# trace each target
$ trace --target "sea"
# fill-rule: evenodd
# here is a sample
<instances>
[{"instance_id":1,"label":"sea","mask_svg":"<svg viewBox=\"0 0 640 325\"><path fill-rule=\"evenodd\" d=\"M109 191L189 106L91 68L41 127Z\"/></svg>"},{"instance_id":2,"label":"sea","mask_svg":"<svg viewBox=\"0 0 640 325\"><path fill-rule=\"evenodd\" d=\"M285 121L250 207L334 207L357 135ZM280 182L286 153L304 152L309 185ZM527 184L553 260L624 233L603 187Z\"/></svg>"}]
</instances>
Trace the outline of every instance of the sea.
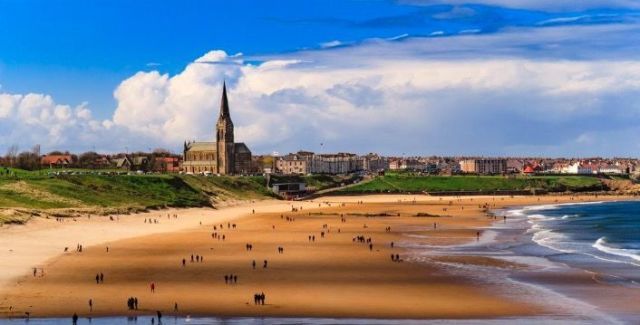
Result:
<instances>
[{"instance_id":1,"label":"sea","mask_svg":"<svg viewBox=\"0 0 640 325\"><path fill-rule=\"evenodd\" d=\"M530 225L528 232L535 243L552 251L546 255L546 259L597 273L601 281L640 288L640 201L617 201L615 202L597 202L534 206L509 210L506 215L513 217L524 217Z\"/></svg>"}]
</instances>

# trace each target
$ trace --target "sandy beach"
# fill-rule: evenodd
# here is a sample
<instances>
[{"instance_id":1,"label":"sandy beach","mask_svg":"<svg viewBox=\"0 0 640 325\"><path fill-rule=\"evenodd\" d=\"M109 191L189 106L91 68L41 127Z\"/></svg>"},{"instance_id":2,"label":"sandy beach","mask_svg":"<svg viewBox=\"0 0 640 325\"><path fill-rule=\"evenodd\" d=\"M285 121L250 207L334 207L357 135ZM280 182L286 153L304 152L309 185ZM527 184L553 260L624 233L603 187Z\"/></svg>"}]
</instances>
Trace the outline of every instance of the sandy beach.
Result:
<instances>
[{"instance_id":1,"label":"sandy beach","mask_svg":"<svg viewBox=\"0 0 640 325\"><path fill-rule=\"evenodd\" d=\"M263 201L215 210L209 209L166 210L120 217L113 221L106 217L95 217L74 221L37 220L26 225L0 229L0 267L5 270L0 277L0 317L21 317L28 311L32 317L68 316L74 313L84 316L141 315L161 311L165 314L235 316L283 316L435 319L480 319L545 315L559 312L543 302L516 295L503 285L475 280L447 270L439 262L486 266L501 269L515 269L524 267L517 263L483 256L452 256L416 261L409 246L436 247L478 242L486 239L485 231L496 219L487 215L487 210L511 206L596 200L591 196L493 197L437 197L410 195L376 195L352 197L325 197L309 202ZM138 311L127 310L128 297L139 298ZM254 305L255 293L265 293L265 305ZM225 283L225 275L237 276L237 282ZM95 275L104 273L104 282L96 284ZM597 200L613 200L621 197L604 196ZM83 252L76 252L76 244L83 244ZM145 223L149 218L157 219L160 223ZM33 277L32 267L40 268ZM397 254L400 261L391 260ZM292 204L298 211L291 212Z\"/></svg>"}]
</instances>

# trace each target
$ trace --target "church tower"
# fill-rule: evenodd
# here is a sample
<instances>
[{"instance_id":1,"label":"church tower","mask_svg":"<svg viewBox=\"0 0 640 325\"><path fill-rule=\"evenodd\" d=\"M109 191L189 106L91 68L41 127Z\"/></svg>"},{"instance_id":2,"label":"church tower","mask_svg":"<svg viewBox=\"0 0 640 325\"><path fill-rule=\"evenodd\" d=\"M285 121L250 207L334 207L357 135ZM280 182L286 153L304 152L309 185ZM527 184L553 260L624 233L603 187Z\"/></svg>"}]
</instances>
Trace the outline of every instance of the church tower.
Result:
<instances>
[{"instance_id":1,"label":"church tower","mask_svg":"<svg viewBox=\"0 0 640 325\"><path fill-rule=\"evenodd\" d=\"M217 151L216 155L217 165L217 173L222 174L232 174L235 172L234 133L234 128L233 123L230 117L229 108L226 90L226 83L223 83L223 87L222 94L219 117L216 126L216 135Z\"/></svg>"}]
</instances>

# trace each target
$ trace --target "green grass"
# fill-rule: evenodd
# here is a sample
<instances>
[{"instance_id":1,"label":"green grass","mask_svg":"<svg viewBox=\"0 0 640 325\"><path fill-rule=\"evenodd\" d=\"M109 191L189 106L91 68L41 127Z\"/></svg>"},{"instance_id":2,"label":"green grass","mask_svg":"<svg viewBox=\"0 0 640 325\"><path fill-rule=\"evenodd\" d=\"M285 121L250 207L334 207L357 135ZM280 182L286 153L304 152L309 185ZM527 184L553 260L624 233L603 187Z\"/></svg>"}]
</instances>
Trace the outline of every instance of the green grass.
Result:
<instances>
[{"instance_id":1,"label":"green grass","mask_svg":"<svg viewBox=\"0 0 640 325\"><path fill-rule=\"evenodd\" d=\"M205 194L189 185L179 177L173 176L111 176L89 175L71 175L55 177L47 176L37 176L32 174L25 177L6 179L0 179L0 207L30 208L37 209L63 208L101 207L130 208L128 207L143 208L162 207L166 206L179 207L201 206L210 204L208 198Z\"/></svg>"},{"instance_id":2,"label":"green grass","mask_svg":"<svg viewBox=\"0 0 640 325\"><path fill-rule=\"evenodd\" d=\"M596 190L602 189L602 184L598 178L582 176L545 176L523 177L481 176L418 176L406 174L391 174L380 176L371 181L339 191L345 193L404 192L418 192L471 191L522 190L540 189L550 191L573 191Z\"/></svg>"},{"instance_id":3,"label":"green grass","mask_svg":"<svg viewBox=\"0 0 640 325\"><path fill-rule=\"evenodd\" d=\"M230 176L210 177L178 175L100 175L93 173L70 175L51 175L46 171L26 171L12 168L9 175L4 174L4 169L0 169L0 208L50 209L55 208L95 208L140 209L164 207L191 207L212 205L212 198L218 201L229 199L260 199L274 196L265 185L265 177L238 177ZM78 173L83 170L73 170Z\"/></svg>"},{"instance_id":4,"label":"green grass","mask_svg":"<svg viewBox=\"0 0 640 325\"><path fill-rule=\"evenodd\" d=\"M212 176L208 177L188 175L184 175L179 177L192 187L204 193L209 196L220 199L230 198L243 199L260 199L274 196L272 192L266 187L266 181L264 177L260 176Z\"/></svg>"}]
</instances>

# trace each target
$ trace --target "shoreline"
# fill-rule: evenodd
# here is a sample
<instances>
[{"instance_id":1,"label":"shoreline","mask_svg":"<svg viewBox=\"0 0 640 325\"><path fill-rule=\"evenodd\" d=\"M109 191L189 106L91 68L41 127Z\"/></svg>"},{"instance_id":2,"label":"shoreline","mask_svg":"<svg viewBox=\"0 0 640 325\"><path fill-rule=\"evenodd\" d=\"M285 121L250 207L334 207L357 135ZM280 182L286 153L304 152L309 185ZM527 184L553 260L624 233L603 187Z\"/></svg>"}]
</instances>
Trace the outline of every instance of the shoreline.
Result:
<instances>
[{"instance_id":1,"label":"shoreline","mask_svg":"<svg viewBox=\"0 0 640 325\"><path fill-rule=\"evenodd\" d=\"M476 209L483 214L479 217L473 217L474 213L473 211L466 212L462 215L469 215L469 217L463 217L463 219L457 219L461 216L456 217L457 220L451 219L434 218L429 220L435 220L442 221L445 228L441 229L436 232L432 231L428 232L428 238L414 238L412 242L417 243L423 242L429 244L430 249L433 247L446 247L454 242L460 243L462 241L464 245L469 244L473 244L474 235L477 228L473 225L478 225L477 222L485 223L485 225L489 225L491 224L489 215L487 211ZM397 195L393 196L381 195L383 196L368 199L368 206L370 205L374 209L381 209L387 204L409 207L413 204L421 205L422 203L425 207L446 206L443 201L458 200L462 206L464 211L464 206L472 207L482 200L491 200L501 206L516 206L519 204L506 203L508 202L500 203L505 200L510 201L519 201L517 200L532 201L517 197L515 198L490 196L482 197L444 198L439 197L407 195L401 196ZM484 316L479 316L482 314L468 314L472 317L462 315L454 316L445 312L444 314L433 314L432 317L426 317L424 312L419 312L412 314L405 314L407 317L398 317L400 314L387 314L389 315L393 315L392 319L440 319L490 319L497 320L505 318L494 314L488 314ZM385 319L380 313L366 314L361 310L351 314L342 312L336 312L337 317L327 313L327 311L321 312L318 311L310 313L308 310L296 315L305 316L319 317L331 315L331 318L342 319L350 319L359 318L364 318L358 316L363 315L373 316L373 319ZM311 208L324 210L329 209L336 209L339 207L333 207L323 202L344 202L345 197L339 196L341 197L323 197L318 199L314 202L305 202L306 206L305 209ZM513 311L514 315L520 315L522 319L534 320L546 313L541 310L536 311L535 313L525 317L525 309L521 309L517 312ZM465 280L454 286L470 286L479 289L485 287L484 285L473 281L469 282ZM486 261L468 258L465 262L476 263L487 263L491 264L496 262L494 261ZM354 205L357 206L357 204L353 203L364 199L360 196L354 197L344 204ZM421 269L428 270L433 269L434 264L438 270L437 264L432 262L429 266L425 266L421 263L417 263ZM281 317L284 315L276 311L275 313L271 313L263 314L263 316L274 317ZM293 204L299 205L304 202L300 201L290 202L284 201L285 207L289 207ZM541 197L547 204L549 200L559 199L557 197L544 196L546 197ZM490 228L491 226L482 226L481 224L480 229L483 233L491 233L485 228ZM240 217L239 222L258 217L249 216L247 217ZM416 230L412 228L406 228L409 233L424 231L425 230ZM416 219L411 219L411 222L422 222L424 218L418 218ZM252 315L244 312L243 313L234 315L241 317ZM200 314L194 312L189 315L200 315L207 316L212 314L210 313ZM213 315L226 315L231 316L234 314L228 313L218 313ZM365 219L364 216L362 220L372 220L385 219L383 218L375 218ZM7 315L0 310L0 317L6 317ZM297 314L290 313L285 315L288 318ZM448 271L447 269L439 276L444 276ZM433 274L441 274L440 271L427 271L430 272L437 272ZM512 266L514 263L508 263L504 265ZM419 315L422 317L416 318L411 316ZM386 203L376 202L376 200L384 201ZM112 315L124 315L121 313L116 313ZM445 279L449 279L451 275L450 273ZM537 309L530 309L532 307L525 307L533 311ZM405 232L401 230L400 232L404 236ZM448 227L445 225L452 225L453 228ZM424 280L417 279L415 280L423 282ZM498 299L494 302L499 304ZM455 308L450 311L456 310L455 306L451 306ZM99 314L101 315L108 316L107 314ZM318 216L325 218L328 216ZM382 220L382 222L387 222L387 220ZM490 295L493 296L498 293L495 293ZM347 218L356 218L355 216ZM467 218L472 218L467 221L466 222ZM450 282L453 284L459 282ZM424 288L429 288L432 286L428 286ZM451 280L456 278L455 275ZM471 221L476 219L479 221ZM494 298L498 298L499 294ZM497 198L498 202L495 202ZM156 238L160 238L157 235ZM426 271L420 271L421 273ZM454 281L460 281L460 279ZM444 297L442 300L446 300ZM443 294L447 291L441 293Z\"/></svg>"},{"instance_id":2,"label":"shoreline","mask_svg":"<svg viewBox=\"0 0 640 325\"><path fill-rule=\"evenodd\" d=\"M560 301L564 301L574 308L582 310L583 315L590 314L602 321L608 323L617 323L638 322L637 314L640 310L629 305L628 301L640 299L640 293L637 286L632 286L628 284L612 283L597 278L608 276L603 270L597 270L596 264L581 265L557 259L556 256L576 254L581 256L579 252L565 252L544 244L535 239L536 233L542 230L536 229L536 223L529 221L530 215L520 211L540 211L542 215L545 210L562 209L562 207L580 205L596 205L626 202L638 202L638 198L633 197L612 200L543 204L506 207L493 212L501 216L506 215L513 219L518 217L520 225L512 224L508 229L522 232L520 237L514 241L518 247L510 248L516 259L532 262L528 265L535 271L519 270L514 270L508 274L509 280L549 292ZM533 246L538 247L533 249L523 248L527 246ZM493 224L502 226L498 220ZM501 239L494 239L496 242Z\"/></svg>"}]
</instances>

